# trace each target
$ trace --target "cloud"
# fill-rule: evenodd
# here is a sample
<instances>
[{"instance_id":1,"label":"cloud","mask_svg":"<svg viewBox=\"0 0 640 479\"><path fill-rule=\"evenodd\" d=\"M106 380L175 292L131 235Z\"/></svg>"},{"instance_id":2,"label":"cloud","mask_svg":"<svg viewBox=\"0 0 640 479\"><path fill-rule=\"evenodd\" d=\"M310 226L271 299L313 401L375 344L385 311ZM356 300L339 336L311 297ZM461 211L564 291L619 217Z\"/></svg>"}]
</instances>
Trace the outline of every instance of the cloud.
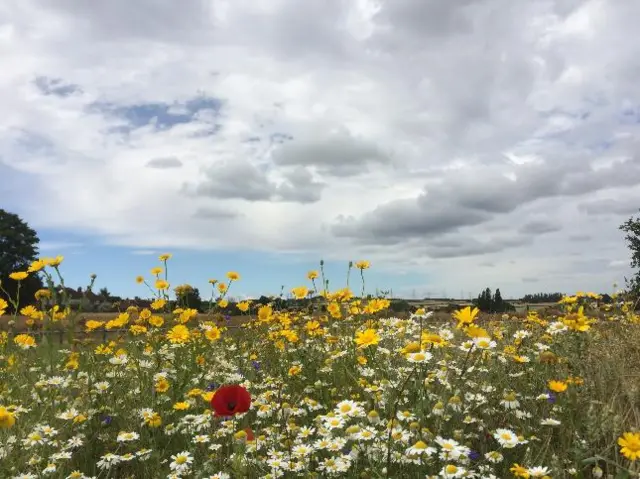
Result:
<instances>
[{"instance_id":1,"label":"cloud","mask_svg":"<svg viewBox=\"0 0 640 479\"><path fill-rule=\"evenodd\" d=\"M38 89L45 95L54 95L62 97L66 97L82 90L76 85L64 83L62 79L56 78L49 78L45 76L39 76L35 78L34 82Z\"/></svg>"},{"instance_id":2,"label":"cloud","mask_svg":"<svg viewBox=\"0 0 640 479\"><path fill-rule=\"evenodd\" d=\"M303 139L295 139L276 150L273 156L275 164L287 165L315 166L321 174L332 176L352 176L361 174L368 169L369 165L376 166L385 166L391 159L381 151L373 144L367 141L353 137L348 131L340 131L324 135L320 132Z\"/></svg>"},{"instance_id":3,"label":"cloud","mask_svg":"<svg viewBox=\"0 0 640 479\"><path fill-rule=\"evenodd\" d=\"M276 201L306 203L313 203L319 200L324 184L314 180L313 175L306 169L301 167L283 173L281 182L270 179L267 172L246 161L238 160L212 166L204 170L205 179L194 185L187 183L183 190L186 194L213 198L228 199L241 199L249 201Z\"/></svg>"},{"instance_id":4,"label":"cloud","mask_svg":"<svg viewBox=\"0 0 640 479\"><path fill-rule=\"evenodd\" d=\"M178 158L174 157L162 157L160 158L156 158L149 160L146 164L147 167L161 169L166 169L179 168L184 165Z\"/></svg>"},{"instance_id":5,"label":"cloud","mask_svg":"<svg viewBox=\"0 0 640 479\"><path fill-rule=\"evenodd\" d=\"M562 229L560 225L554 223L546 220L534 220L526 223L521 227L517 230L522 234L539 235L554 232L560 231Z\"/></svg>"},{"instance_id":6,"label":"cloud","mask_svg":"<svg viewBox=\"0 0 640 479\"><path fill-rule=\"evenodd\" d=\"M201 207L196 210L193 215L196 218L204 220L226 220L238 218L240 214L236 212L217 207Z\"/></svg>"},{"instance_id":7,"label":"cloud","mask_svg":"<svg viewBox=\"0 0 640 479\"><path fill-rule=\"evenodd\" d=\"M603 215L632 215L638 212L640 208L640 203L636 200L621 201L616 199L607 198L578 204L578 209L590 216Z\"/></svg>"},{"instance_id":8,"label":"cloud","mask_svg":"<svg viewBox=\"0 0 640 479\"><path fill-rule=\"evenodd\" d=\"M0 2L0 102L10 114L0 117L0 176L10 179L0 186L0 201L16 207L34 226L79 233L137 250L173 248L285 251L342 260L365 256L387 272L413 270L438 278L446 289L480 290L487 277L484 265L516 290L524 277L534 277L551 290L605 288L624 272L600 263L601 272L574 262L596 250L616 261L628 255L618 227L621 216L632 214L640 179L640 100L637 83L640 66L640 43L635 41L640 5L636 2L571 1L519 2L496 0L444 2L437 0L333 0L225 1L117 0L90 5L70 0ZM28 189L28 200L17 200ZM588 241L588 251L576 245Z\"/></svg>"}]
</instances>

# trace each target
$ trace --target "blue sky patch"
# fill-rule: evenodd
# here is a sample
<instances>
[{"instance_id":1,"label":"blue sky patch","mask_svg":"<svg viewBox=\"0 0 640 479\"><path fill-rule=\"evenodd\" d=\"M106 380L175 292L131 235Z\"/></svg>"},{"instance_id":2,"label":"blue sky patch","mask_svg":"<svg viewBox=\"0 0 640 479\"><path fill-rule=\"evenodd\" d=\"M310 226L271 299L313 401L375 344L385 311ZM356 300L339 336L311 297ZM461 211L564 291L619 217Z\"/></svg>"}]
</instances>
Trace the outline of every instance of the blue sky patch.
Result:
<instances>
[{"instance_id":1,"label":"blue sky patch","mask_svg":"<svg viewBox=\"0 0 640 479\"><path fill-rule=\"evenodd\" d=\"M183 103L170 104L162 102L155 102L131 105L117 105L110 103L97 102L90 105L89 109L124 120L126 124L113 128L111 132L122 133L127 133L135 129L147 126L151 124L155 125L156 130L167 130L176 125L189 123L195 120L199 113L212 112L217 116L224 103L219 99L201 96L194 98ZM221 129L221 124L215 124L202 134L213 135Z\"/></svg>"},{"instance_id":2,"label":"blue sky patch","mask_svg":"<svg viewBox=\"0 0 640 479\"><path fill-rule=\"evenodd\" d=\"M39 76L35 78L34 83L41 92L46 95L53 95L61 97L67 97L77 92L81 92L81 88L77 85L66 83L62 79L56 78L52 78L45 76Z\"/></svg>"}]
</instances>

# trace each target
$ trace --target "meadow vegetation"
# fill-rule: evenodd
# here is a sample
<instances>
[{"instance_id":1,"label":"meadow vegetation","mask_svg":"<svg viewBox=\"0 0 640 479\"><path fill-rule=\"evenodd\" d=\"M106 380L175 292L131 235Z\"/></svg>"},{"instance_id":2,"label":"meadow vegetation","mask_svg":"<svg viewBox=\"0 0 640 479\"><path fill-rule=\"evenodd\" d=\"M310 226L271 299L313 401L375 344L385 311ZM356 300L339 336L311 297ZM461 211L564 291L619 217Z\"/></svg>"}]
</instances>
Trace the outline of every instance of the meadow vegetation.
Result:
<instances>
[{"instance_id":1,"label":"meadow vegetation","mask_svg":"<svg viewBox=\"0 0 640 479\"><path fill-rule=\"evenodd\" d=\"M640 320L634 306L623 294L614 295L611 304L603 304L598 294L581 292L561 298L553 315L485 315L469 306L442 317L422 308L405 318L394 317L386 297L364 297L366 260L353 265L359 283L329 292L321 266L290 292L297 298L319 297L305 308L293 311L246 301L237 304L244 315L239 327L229 328L223 318L229 290L241 279L237 272L228 272L224 281L210 280L214 295L204 316L181 301L180 287L171 287L166 254L148 278L137 278L155 297L149 308L129 308L106 319L91 319L79 325L58 287L63 284L62 258L40 258L10 276L13 292L31 275L40 275L47 286L36 293L37 305L18 308L19 297L0 298L0 316L15 303L14 316L5 316L7 330L0 334L0 478L276 478L280 477L423 478L544 478L637 477L640 468ZM27 331L15 330L18 314L27 317ZM66 336L63 346L49 332L62 327ZM124 331L103 341L102 331Z\"/></svg>"}]
</instances>

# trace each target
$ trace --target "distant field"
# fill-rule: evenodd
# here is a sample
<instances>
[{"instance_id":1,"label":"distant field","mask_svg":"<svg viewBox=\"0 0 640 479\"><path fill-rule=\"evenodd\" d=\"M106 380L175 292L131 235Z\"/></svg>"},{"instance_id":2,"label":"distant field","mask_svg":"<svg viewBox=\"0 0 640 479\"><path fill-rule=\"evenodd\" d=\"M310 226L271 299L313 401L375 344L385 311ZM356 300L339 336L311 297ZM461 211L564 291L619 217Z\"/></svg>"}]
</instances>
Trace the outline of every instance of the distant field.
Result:
<instances>
[{"instance_id":1,"label":"distant field","mask_svg":"<svg viewBox=\"0 0 640 479\"><path fill-rule=\"evenodd\" d=\"M76 318L76 322L81 325L87 320L97 320L108 321L116 317L118 313L80 313ZM451 303L435 300L408 300L412 305L432 309L444 308ZM236 326L240 325L247 320L247 316L231 316L228 321L224 321L226 326ZM26 321L28 318L24 316L17 316L16 323L14 327L14 331L22 331L28 329ZM439 321L448 321L451 317L450 313L439 311L434 316L432 320ZM0 316L0 330L9 330L8 321L13 318L11 315ZM556 306L556 303L540 303L529 305L530 310L537 310L546 308ZM526 308L526 304L514 302L512 303L516 308L516 315L523 315ZM204 314L199 314L197 318L199 321L211 320L211 316ZM490 315L481 313L480 319L495 319L498 315ZM461 306L472 305L469 302L452 301ZM81 332L84 328L80 326L76 329ZM406 316L400 313L396 316Z\"/></svg>"}]
</instances>

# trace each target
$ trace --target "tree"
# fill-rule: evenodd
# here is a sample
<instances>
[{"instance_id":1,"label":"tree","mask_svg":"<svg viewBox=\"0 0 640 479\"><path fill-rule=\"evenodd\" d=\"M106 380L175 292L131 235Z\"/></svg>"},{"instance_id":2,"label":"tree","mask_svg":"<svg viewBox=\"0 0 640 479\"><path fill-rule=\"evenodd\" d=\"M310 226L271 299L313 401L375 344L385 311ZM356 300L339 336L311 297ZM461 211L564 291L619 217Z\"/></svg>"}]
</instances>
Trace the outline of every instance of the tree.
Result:
<instances>
[{"instance_id":1,"label":"tree","mask_svg":"<svg viewBox=\"0 0 640 479\"><path fill-rule=\"evenodd\" d=\"M502 299L499 288L495 290L495 294L492 297L491 288L487 288L479 294L477 299L473 300L474 305L476 305L480 311L488 313L501 313L509 311L514 311L515 307Z\"/></svg>"},{"instance_id":2,"label":"tree","mask_svg":"<svg viewBox=\"0 0 640 479\"><path fill-rule=\"evenodd\" d=\"M618 228L625 233L626 233L625 238L628 247L631 253L631 257L630 266L637 270L633 278L629 280L625 278L627 282L627 286L630 291L636 294L640 293L640 218L631 217Z\"/></svg>"},{"instance_id":3,"label":"tree","mask_svg":"<svg viewBox=\"0 0 640 479\"><path fill-rule=\"evenodd\" d=\"M13 272L27 270L31 262L37 259L39 239L35 231L17 215L0 208L0 281L4 290L12 299L16 298L18 283L8 277ZM34 293L43 286L42 279L37 274L31 273L20 285L20 295L19 308L35 302Z\"/></svg>"},{"instance_id":4,"label":"tree","mask_svg":"<svg viewBox=\"0 0 640 479\"><path fill-rule=\"evenodd\" d=\"M108 301L111 297L111 293L109 292L107 287L104 287L99 290L98 296L105 301Z\"/></svg>"}]
</instances>

